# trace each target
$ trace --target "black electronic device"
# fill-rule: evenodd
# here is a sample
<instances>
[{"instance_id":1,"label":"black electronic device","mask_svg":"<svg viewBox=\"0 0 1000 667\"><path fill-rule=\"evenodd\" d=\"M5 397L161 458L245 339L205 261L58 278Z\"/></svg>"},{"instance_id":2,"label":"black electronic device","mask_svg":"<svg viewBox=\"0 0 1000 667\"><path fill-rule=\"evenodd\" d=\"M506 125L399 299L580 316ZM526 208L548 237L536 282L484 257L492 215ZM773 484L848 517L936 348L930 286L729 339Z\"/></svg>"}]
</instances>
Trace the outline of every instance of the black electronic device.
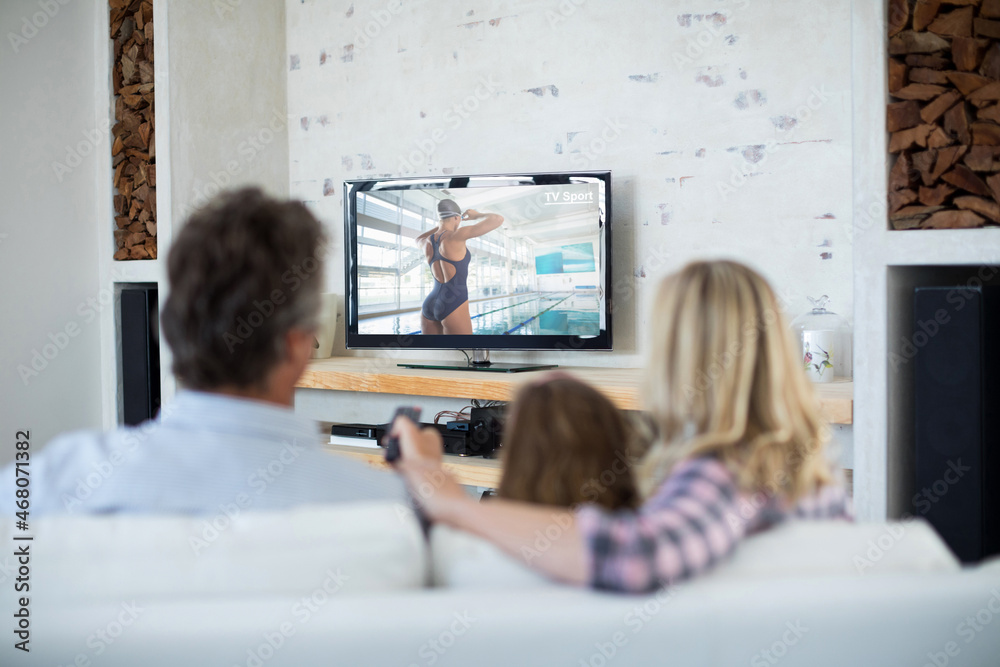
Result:
<instances>
[{"instance_id":1,"label":"black electronic device","mask_svg":"<svg viewBox=\"0 0 1000 667\"><path fill-rule=\"evenodd\" d=\"M344 182L346 310L346 344L349 349L421 349L474 350L469 362L423 362L411 367L510 372L550 368L554 365L500 364L489 361L488 350L612 350L611 172L606 171L490 174L486 175L369 178ZM450 213L461 212L461 226L468 227L500 215L503 224L465 239L466 258L448 257L436 242ZM470 334L445 333L446 318L468 301ZM434 265L451 264L447 288L435 277L429 259L439 256Z\"/></svg>"},{"instance_id":2,"label":"black electronic device","mask_svg":"<svg viewBox=\"0 0 1000 667\"><path fill-rule=\"evenodd\" d=\"M489 457L494 457L502 445L503 424L505 408L501 406L477 408L471 408L469 424L469 448L474 454Z\"/></svg>"},{"instance_id":3,"label":"black electronic device","mask_svg":"<svg viewBox=\"0 0 1000 667\"><path fill-rule=\"evenodd\" d=\"M442 436L442 445L444 453L459 456L469 456L473 455L468 445L469 439L468 429L452 428L453 421L451 424L427 424L428 427L436 428Z\"/></svg>"},{"instance_id":4,"label":"black electronic device","mask_svg":"<svg viewBox=\"0 0 1000 667\"><path fill-rule=\"evenodd\" d=\"M331 424L331 435L343 437L365 439L380 440L387 429L387 425L353 424Z\"/></svg>"},{"instance_id":5,"label":"black electronic device","mask_svg":"<svg viewBox=\"0 0 1000 667\"><path fill-rule=\"evenodd\" d=\"M928 287L915 289L912 343L916 351L914 359L915 456L916 492L913 498L914 513L926 517L962 562L974 562L1000 552L1000 287Z\"/></svg>"},{"instance_id":6,"label":"black electronic device","mask_svg":"<svg viewBox=\"0 0 1000 667\"><path fill-rule=\"evenodd\" d=\"M468 421L457 421L442 425L436 425L442 435L444 451L447 454L466 457L482 455L481 449L473 444Z\"/></svg>"},{"instance_id":7,"label":"black electronic device","mask_svg":"<svg viewBox=\"0 0 1000 667\"><path fill-rule=\"evenodd\" d=\"M389 423L389 429L391 429L397 418L401 416L407 417L419 426L419 419L421 412L421 408L414 406L402 406L397 408L392 419ZM389 434L386 441L386 447L385 460L390 463L399 459L401 455L399 438Z\"/></svg>"},{"instance_id":8,"label":"black electronic device","mask_svg":"<svg viewBox=\"0 0 1000 667\"><path fill-rule=\"evenodd\" d=\"M159 410L161 401L160 390L159 336L158 325L158 294L156 285L144 286L130 286L122 289L120 295L120 318L119 323L121 371L122 422L127 425L136 425L154 417Z\"/></svg>"}]
</instances>

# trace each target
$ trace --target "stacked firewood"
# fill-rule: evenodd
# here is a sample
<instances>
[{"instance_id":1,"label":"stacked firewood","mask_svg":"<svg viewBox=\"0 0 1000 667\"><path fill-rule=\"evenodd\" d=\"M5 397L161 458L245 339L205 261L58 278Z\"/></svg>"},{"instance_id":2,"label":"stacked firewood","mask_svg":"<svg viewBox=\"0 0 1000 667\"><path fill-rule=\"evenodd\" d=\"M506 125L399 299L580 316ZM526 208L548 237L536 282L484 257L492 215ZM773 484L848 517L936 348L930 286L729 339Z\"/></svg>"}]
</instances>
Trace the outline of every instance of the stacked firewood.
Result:
<instances>
[{"instance_id":1,"label":"stacked firewood","mask_svg":"<svg viewBox=\"0 0 1000 667\"><path fill-rule=\"evenodd\" d=\"M139 259L153 259L157 257L156 234L156 194L154 87L152 0L110 0L110 32L114 47L112 78L115 101L115 123L112 129L114 139L112 148L115 221L116 260Z\"/></svg>"},{"instance_id":2,"label":"stacked firewood","mask_svg":"<svg viewBox=\"0 0 1000 667\"><path fill-rule=\"evenodd\" d=\"M981 227L1000 223L1000 21L1000 0L889 0L889 51L888 88L893 100L888 106L889 153L898 155L889 175L889 215L893 229L956 228Z\"/></svg>"}]
</instances>

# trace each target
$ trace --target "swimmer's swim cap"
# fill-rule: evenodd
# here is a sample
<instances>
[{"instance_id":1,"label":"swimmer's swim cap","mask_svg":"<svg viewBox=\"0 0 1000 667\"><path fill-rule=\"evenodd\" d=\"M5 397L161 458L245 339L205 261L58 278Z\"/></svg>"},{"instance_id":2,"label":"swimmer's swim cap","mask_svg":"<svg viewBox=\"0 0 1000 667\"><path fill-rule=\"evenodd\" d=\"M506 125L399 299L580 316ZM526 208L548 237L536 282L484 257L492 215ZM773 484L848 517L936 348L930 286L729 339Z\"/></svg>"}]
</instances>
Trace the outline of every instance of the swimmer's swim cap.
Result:
<instances>
[{"instance_id":1,"label":"swimmer's swim cap","mask_svg":"<svg viewBox=\"0 0 1000 667\"><path fill-rule=\"evenodd\" d=\"M458 204L454 200L448 199L443 199L438 202L437 207L439 218L439 220L443 220L449 217L456 216L461 216L461 210Z\"/></svg>"}]
</instances>

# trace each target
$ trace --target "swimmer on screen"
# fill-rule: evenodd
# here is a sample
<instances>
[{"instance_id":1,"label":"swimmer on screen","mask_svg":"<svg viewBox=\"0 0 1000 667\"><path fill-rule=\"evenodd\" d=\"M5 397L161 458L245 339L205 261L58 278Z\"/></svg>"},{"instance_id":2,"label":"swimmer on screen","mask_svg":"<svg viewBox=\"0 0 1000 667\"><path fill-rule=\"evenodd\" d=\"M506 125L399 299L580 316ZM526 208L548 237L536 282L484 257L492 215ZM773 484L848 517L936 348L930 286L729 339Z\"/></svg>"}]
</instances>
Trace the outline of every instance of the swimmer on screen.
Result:
<instances>
[{"instance_id":1,"label":"swimmer on screen","mask_svg":"<svg viewBox=\"0 0 1000 667\"><path fill-rule=\"evenodd\" d=\"M463 214L458 204L452 199L442 199L437 205L439 225L417 237L416 242L423 248L435 282L433 289L424 301L421 312L421 333L426 334L473 334L468 299L468 272L471 256L465 241L487 234L503 225L503 217L495 213L486 214L470 209ZM461 222L479 220L463 227Z\"/></svg>"}]
</instances>

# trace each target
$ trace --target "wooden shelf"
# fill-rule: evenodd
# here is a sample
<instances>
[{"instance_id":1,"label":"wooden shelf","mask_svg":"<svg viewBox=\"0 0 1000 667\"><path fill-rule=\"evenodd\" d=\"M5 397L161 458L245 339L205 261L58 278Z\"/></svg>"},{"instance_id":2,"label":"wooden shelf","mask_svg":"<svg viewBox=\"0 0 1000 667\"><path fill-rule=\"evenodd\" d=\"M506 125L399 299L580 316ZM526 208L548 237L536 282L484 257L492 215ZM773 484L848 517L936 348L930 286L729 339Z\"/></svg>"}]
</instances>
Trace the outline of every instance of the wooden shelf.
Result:
<instances>
[{"instance_id":1,"label":"wooden shelf","mask_svg":"<svg viewBox=\"0 0 1000 667\"><path fill-rule=\"evenodd\" d=\"M303 388L451 398L508 401L519 386L538 377L538 373L499 373L398 368L398 359L347 357L335 357L311 362L297 385ZM563 371L570 373L598 388L621 409L641 410L641 369L578 367L559 367ZM853 420L853 382L839 380L832 383L815 385L824 415L832 424L851 424Z\"/></svg>"},{"instance_id":2,"label":"wooden shelf","mask_svg":"<svg viewBox=\"0 0 1000 667\"><path fill-rule=\"evenodd\" d=\"M445 455L443 467L455 477L458 482L465 485L494 488L499 486L502 470L500 461L496 459L485 459L481 457L462 457L451 455ZM390 466L384 461L384 450L367 447L357 447L342 445L327 445L327 450L336 454L357 460L382 470L389 470Z\"/></svg>"}]
</instances>

